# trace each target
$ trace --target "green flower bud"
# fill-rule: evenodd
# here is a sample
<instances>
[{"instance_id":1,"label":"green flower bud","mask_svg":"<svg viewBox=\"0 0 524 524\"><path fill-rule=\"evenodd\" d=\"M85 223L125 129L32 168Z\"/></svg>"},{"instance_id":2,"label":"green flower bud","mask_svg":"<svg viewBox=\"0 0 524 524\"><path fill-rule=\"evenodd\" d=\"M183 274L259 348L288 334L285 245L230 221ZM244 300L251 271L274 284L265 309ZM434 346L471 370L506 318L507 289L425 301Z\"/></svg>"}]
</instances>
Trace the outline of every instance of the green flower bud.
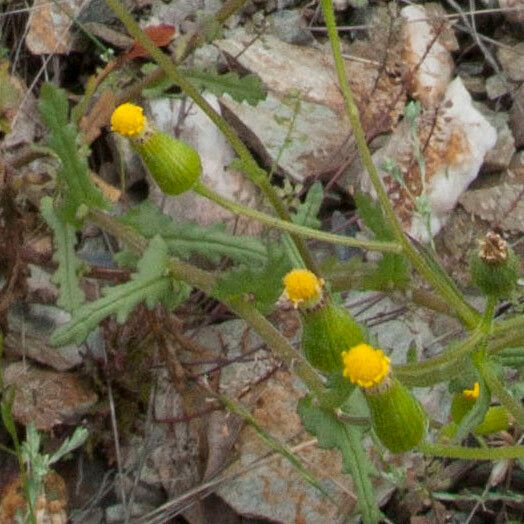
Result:
<instances>
[{"instance_id":1,"label":"green flower bud","mask_svg":"<svg viewBox=\"0 0 524 524\"><path fill-rule=\"evenodd\" d=\"M111 117L111 126L113 131L129 138L134 149L138 152L151 175L163 192L169 195L177 195L190 189L199 178L202 170L200 158L197 152L187 144L151 127L143 114L142 108L129 103L125 103L116 108Z\"/></svg>"},{"instance_id":2,"label":"green flower bud","mask_svg":"<svg viewBox=\"0 0 524 524\"><path fill-rule=\"evenodd\" d=\"M310 363L318 369L326 373L341 372L341 354L344 349L352 347L364 341L364 335L360 326L352 317L345 308L334 305L329 298L324 303L310 310L303 310L302 315L303 330L302 341L302 346L304 354Z\"/></svg>"},{"instance_id":3,"label":"green flower bud","mask_svg":"<svg viewBox=\"0 0 524 524\"><path fill-rule=\"evenodd\" d=\"M342 353L344 369L343 375L362 388L370 411L372 426L381 443L393 453L405 452L417 446L423 438L427 429L427 419L423 408L407 388L391 375L390 361L381 350L376 349L366 344L360 344Z\"/></svg>"},{"instance_id":4,"label":"green flower bud","mask_svg":"<svg viewBox=\"0 0 524 524\"><path fill-rule=\"evenodd\" d=\"M519 276L519 260L513 251L503 239L497 234L493 232L488 232L485 237L479 243L479 248L478 252L472 254L470 258L470 272L473 283L479 287L485 295L497 298L501 298L509 296L515 287Z\"/></svg>"},{"instance_id":5,"label":"green flower bud","mask_svg":"<svg viewBox=\"0 0 524 524\"><path fill-rule=\"evenodd\" d=\"M341 352L363 341L364 336L361 327L351 316L345 308L337 306L324 294L323 289L324 281L309 270L303 269L295 269L286 274L283 281L284 289L281 299L284 303L291 303L301 314L303 328L302 341L302 349L309 362L318 369L326 373L340 373L341 367Z\"/></svg>"},{"instance_id":6,"label":"green flower bud","mask_svg":"<svg viewBox=\"0 0 524 524\"><path fill-rule=\"evenodd\" d=\"M482 422L474 428L473 433L480 435L486 435L509 429L510 417L506 408L502 406L492 406L487 411ZM464 391L453 396L451 407L451 414L452 420L456 427L473 407L479 395L479 384L475 383L473 389Z\"/></svg>"},{"instance_id":7,"label":"green flower bud","mask_svg":"<svg viewBox=\"0 0 524 524\"><path fill-rule=\"evenodd\" d=\"M417 446L425 435L427 428L427 420L425 412L418 401L407 388L396 379L390 378L389 383L378 387L365 390L367 403L370 410L373 428L382 444L393 453L399 453L407 451Z\"/></svg>"}]
</instances>

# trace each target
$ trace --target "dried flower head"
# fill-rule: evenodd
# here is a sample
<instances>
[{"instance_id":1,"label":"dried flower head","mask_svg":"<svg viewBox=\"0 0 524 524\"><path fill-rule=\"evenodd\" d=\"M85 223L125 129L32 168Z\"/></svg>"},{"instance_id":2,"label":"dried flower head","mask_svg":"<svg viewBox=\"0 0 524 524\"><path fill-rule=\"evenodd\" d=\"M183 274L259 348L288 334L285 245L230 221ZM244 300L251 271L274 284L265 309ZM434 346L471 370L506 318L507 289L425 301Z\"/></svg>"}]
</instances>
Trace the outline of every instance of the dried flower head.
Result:
<instances>
[{"instance_id":1,"label":"dried flower head","mask_svg":"<svg viewBox=\"0 0 524 524\"><path fill-rule=\"evenodd\" d=\"M342 353L343 367L343 376L347 378L353 383L365 388L371 388L381 384L387 379L390 373L390 360L382 351L367 344L361 343Z\"/></svg>"},{"instance_id":2,"label":"dried flower head","mask_svg":"<svg viewBox=\"0 0 524 524\"><path fill-rule=\"evenodd\" d=\"M508 244L500 235L491 231L487 233L483 239L479 240L479 256L483 262L490 264L500 264L505 262L508 257Z\"/></svg>"}]
</instances>

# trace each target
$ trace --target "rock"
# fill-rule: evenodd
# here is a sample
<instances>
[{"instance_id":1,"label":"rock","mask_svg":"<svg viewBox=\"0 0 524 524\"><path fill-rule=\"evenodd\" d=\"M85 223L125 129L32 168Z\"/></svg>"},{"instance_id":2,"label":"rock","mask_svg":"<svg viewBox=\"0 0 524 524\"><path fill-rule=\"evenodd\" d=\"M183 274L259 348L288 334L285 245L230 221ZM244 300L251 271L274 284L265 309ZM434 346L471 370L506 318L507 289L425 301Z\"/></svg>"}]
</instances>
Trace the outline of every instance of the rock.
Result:
<instances>
[{"instance_id":1,"label":"rock","mask_svg":"<svg viewBox=\"0 0 524 524\"><path fill-rule=\"evenodd\" d=\"M297 183L301 183L314 173L319 173L331 166L344 161L344 148L349 130L345 121L329 107L303 101L299 103L299 112L295 118L292 100L286 101L270 93L265 100L254 107L244 103L240 104L225 96L221 99L224 115L262 159L265 165L270 166L279 158L279 169ZM294 125L290 134L290 128L294 119ZM288 137L290 141L284 146Z\"/></svg>"},{"instance_id":2,"label":"rock","mask_svg":"<svg viewBox=\"0 0 524 524\"><path fill-rule=\"evenodd\" d=\"M513 94L513 104L510 113L509 124L514 136L516 148L520 148L524 146L524 86L522 86Z\"/></svg>"},{"instance_id":3,"label":"rock","mask_svg":"<svg viewBox=\"0 0 524 524\"><path fill-rule=\"evenodd\" d=\"M9 365L5 368L3 376L5 387L15 387L15 392L12 413L15 420L24 425L33 422L38 430L47 431L60 424L77 424L84 415L94 406L98 399L96 393L76 374L69 372L61 372L38 369L32 367L22 362L17 362Z\"/></svg>"},{"instance_id":4,"label":"rock","mask_svg":"<svg viewBox=\"0 0 524 524\"><path fill-rule=\"evenodd\" d=\"M422 113L418 121L418 140L420 144L427 144L424 151L426 178L424 185L421 179L411 134L410 124L405 120L398 125L386 146L375 153L372 158L384 182L394 207L406 231L419 240L427 241L430 235L435 235L442 227L460 196L477 175L486 153L495 145L497 136L494 128L473 105L471 97L458 76L448 87L443 101L437 114L433 109ZM430 231L422 217L416 212L415 203L412 195L417 196L422 194L425 185L426 198L431 208ZM392 160L400 171L402 181L395 180L383 167L386 160ZM363 174L361 178L362 190L375 195L367 175Z\"/></svg>"},{"instance_id":5,"label":"rock","mask_svg":"<svg viewBox=\"0 0 524 524\"><path fill-rule=\"evenodd\" d=\"M9 331L5 339L5 349L7 354L31 358L38 362L49 366L59 371L65 371L79 365L83 360L80 347L73 345L59 347L53 347L48 344L50 336L56 329L70 320L70 315L64 311L53 306L36 304L25 304L19 303L10 308L8 314Z\"/></svg>"},{"instance_id":6,"label":"rock","mask_svg":"<svg viewBox=\"0 0 524 524\"><path fill-rule=\"evenodd\" d=\"M260 199L258 189L245 175L228 167L235 156L231 147L224 136L197 106L192 105L183 121L179 138L193 146L199 153L203 167L202 181L223 196L250 207L258 207ZM165 213L180 221L192 221L204 226L223 221L240 234L258 234L261 230L261 225L251 219L240 218L197 194L190 192L171 198L166 197L155 184L151 183L150 197L154 202L162 207ZM187 107L179 101L165 98L148 101L153 124L171 135L179 124L178 120L180 112L187 111ZM219 111L217 99L212 95L205 95L208 101Z\"/></svg>"},{"instance_id":7,"label":"rock","mask_svg":"<svg viewBox=\"0 0 524 524\"><path fill-rule=\"evenodd\" d=\"M524 81L524 41L511 46L502 46L497 49L497 56L504 72L511 81L520 82Z\"/></svg>"},{"instance_id":8,"label":"rock","mask_svg":"<svg viewBox=\"0 0 524 524\"><path fill-rule=\"evenodd\" d=\"M498 3L501 9L502 13L508 22L517 30L520 35L524 34L524 0L499 0Z\"/></svg>"},{"instance_id":9,"label":"rock","mask_svg":"<svg viewBox=\"0 0 524 524\"><path fill-rule=\"evenodd\" d=\"M74 18L80 11L84 3L83 0L65 0L65 4L50 3L45 0L36 0L31 11L28 22L28 30L26 38L26 44L30 52L36 55L51 54L67 54L72 50L74 43L74 38L71 30L74 26Z\"/></svg>"},{"instance_id":10,"label":"rock","mask_svg":"<svg viewBox=\"0 0 524 524\"><path fill-rule=\"evenodd\" d=\"M494 100L503 96L513 91L514 87L507 79L504 73L500 73L491 76L486 79L485 83L486 91L487 95L490 100Z\"/></svg>"},{"instance_id":11,"label":"rock","mask_svg":"<svg viewBox=\"0 0 524 524\"><path fill-rule=\"evenodd\" d=\"M252 428L247 427L242 431L237 447L240 455L238 461L227 469L227 474L232 476L232 480L219 486L217 493L229 505L239 513L253 517L269 519L273 522L285 524L292 522L318 523L335 521L338 510L337 506L311 485L307 484L287 460L279 455L275 455L271 460L259 461L268 452ZM275 377L268 380L252 414L264 429L281 442L306 443L311 438L304 431L296 410L298 399L306 393L303 388L288 372L279 372ZM350 513L355 507L355 500L348 497L340 486L351 488L351 479L341 473L342 465L340 453L334 450L321 450L314 444L301 446L296 452L328 492L344 506L345 513Z\"/></svg>"},{"instance_id":12,"label":"rock","mask_svg":"<svg viewBox=\"0 0 524 524\"><path fill-rule=\"evenodd\" d=\"M309 30L305 21L300 11L296 10L279 10L270 17L270 23L274 34L281 40L290 44L300 45L304 45L313 41L313 35Z\"/></svg>"},{"instance_id":13,"label":"rock","mask_svg":"<svg viewBox=\"0 0 524 524\"><path fill-rule=\"evenodd\" d=\"M428 20L428 13L424 7L415 5L409 5L400 10L401 15L406 21L404 28L404 43L403 58L409 70L414 72L411 85L412 96L422 103L424 107L435 107L442 99L450 81L454 65L449 51L441 42L439 38L435 39L436 34L433 26Z\"/></svg>"},{"instance_id":14,"label":"rock","mask_svg":"<svg viewBox=\"0 0 524 524\"><path fill-rule=\"evenodd\" d=\"M507 170L501 176L491 176L481 187L469 190L461 196L460 202L468 212L491 224L492 228L498 228L510 232L524 232L524 166L516 166Z\"/></svg>"},{"instance_id":15,"label":"rock","mask_svg":"<svg viewBox=\"0 0 524 524\"><path fill-rule=\"evenodd\" d=\"M225 97L221 101L231 122L270 167L278 158L278 168L299 183L305 178L340 166L355 158L354 149L350 134L350 127L345 116L344 103L338 84L330 53L319 49L289 45L269 35L253 41L250 35L240 33L234 38L218 41L216 45L240 68L259 75L269 91L268 99L254 108L239 104ZM405 89L396 72L401 63L400 54L400 43L389 55L384 51L388 74L380 74L376 55L388 44L374 42L360 42L350 49L351 59L346 60L346 68L351 85L361 112L364 128L374 135L389 130L401 114L405 98ZM291 136L292 140L283 148L292 121L293 109L297 102L300 97L299 111Z\"/></svg>"},{"instance_id":16,"label":"rock","mask_svg":"<svg viewBox=\"0 0 524 524\"><path fill-rule=\"evenodd\" d=\"M493 172L500 171L508 167L515 152L515 140L508 124L509 119L509 115L501 111L492 111L482 104L475 105L483 115L496 130L497 134L497 139L493 148L487 152L484 159L483 170L486 172Z\"/></svg>"}]
</instances>

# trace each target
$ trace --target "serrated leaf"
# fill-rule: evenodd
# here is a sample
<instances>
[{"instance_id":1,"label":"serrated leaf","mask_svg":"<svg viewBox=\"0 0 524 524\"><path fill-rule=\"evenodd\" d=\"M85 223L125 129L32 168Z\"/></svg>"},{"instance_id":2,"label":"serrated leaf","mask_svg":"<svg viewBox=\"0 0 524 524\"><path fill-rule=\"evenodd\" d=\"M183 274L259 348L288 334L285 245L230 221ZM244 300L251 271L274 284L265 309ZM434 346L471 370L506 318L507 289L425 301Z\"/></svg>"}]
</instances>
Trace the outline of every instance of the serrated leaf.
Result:
<instances>
[{"instance_id":1,"label":"serrated leaf","mask_svg":"<svg viewBox=\"0 0 524 524\"><path fill-rule=\"evenodd\" d=\"M73 226L63 221L55 212L53 205L53 201L51 197L44 197L41 201L41 212L43 217L53 232L55 251L52 259L58 264L58 268L53 277L53 282L58 285L59 293L57 305L67 311L73 313L85 300L85 295L79 284L78 274L84 264L77 258L74 247L76 243L76 239L75 230Z\"/></svg>"},{"instance_id":2,"label":"serrated leaf","mask_svg":"<svg viewBox=\"0 0 524 524\"><path fill-rule=\"evenodd\" d=\"M232 270L222 275L213 291L213 295L220 300L226 301L238 298L247 297L261 313L266 314L270 312L274 306L282 291L282 280L285 275L291 268L288 258L285 253L270 250L267 264L261 269L254 269L250 267Z\"/></svg>"},{"instance_id":3,"label":"serrated leaf","mask_svg":"<svg viewBox=\"0 0 524 524\"><path fill-rule=\"evenodd\" d=\"M226 232L224 224L214 224L208 227L203 227L193 223L176 223L150 202L145 202L129 210L129 212L119 218L122 222L132 227L139 233L147 238L151 238L158 234L164 239L168 246L171 254L181 258L186 259L197 253L216 264L224 255L235 261L262 264L267 260L267 249L261 241L254 237L232 235Z\"/></svg>"},{"instance_id":4,"label":"serrated leaf","mask_svg":"<svg viewBox=\"0 0 524 524\"><path fill-rule=\"evenodd\" d=\"M409 281L410 276L407 261L401 254L385 253L377 264L377 268L364 278L364 288L383 291L394 289L401 289L405 287ZM368 196L362 193L356 193L355 198L359 214L365 224L374 234L377 240L389 241L395 238L389 227L386 221L380 205Z\"/></svg>"},{"instance_id":5,"label":"serrated leaf","mask_svg":"<svg viewBox=\"0 0 524 524\"><path fill-rule=\"evenodd\" d=\"M299 205L296 212L292 216L292 221L297 224L316 229L320 229L321 221L317 218L323 199L323 187L321 182L315 182L310 188L304 200L304 202Z\"/></svg>"},{"instance_id":6,"label":"serrated leaf","mask_svg":"<svg viewBox=\"0 0 524 524\"><path fill-rule=\"evenodd\" d=\"M107 204L101 192L91 181L86 157L88 150L86 146L81 144L76 126L68 121L68 101L65 91L51 84L47 83L41 87L41 96L38 107L43 120L49 128L50 132L48 146L56 153L62 165L58 171L58 177L64 189L63 201L59 213L68 223L78 224L76 215L78 208L82 205L92 208L106 208Z\"/></svg>"},{"instance_id":7,"label":"serrated leaf","mask_svg":"<svg viewBox=\"0 0 524 524\"><path fill-rule=\"evenodd\" d=\"M159 235L151 240L147 249L137 265L137 273L133 274L130 282L112 287L104 288L104 297L83 306L76 310L71 321L54 332L51 338L51 345L60 346L73 342L80 344L99 323L108 316L115 314L118 322L123 323L129 314L139 303L144 302L149 309L153 308L156 304L169 302L172 298L174 280L166 274L167 266L169 258L167 245Z\"/></svg>"},{"instance_id":8,"label":"serrated leaf","mask_svg":"<svg viewBox=\"0 0 524 524\"><path fill-rule=\"evenodd\" d=\"M254 106L259 102L265 100L267 95L267 91L259 77L254 74L248 74L242 77L235 72L229 72L224 74L220 74L213 72L207 72L195 70L185 70L185 77L190 80L192 84L201 89L205 89L219 97L225 94L227 94L237 102L241 102L245 101Z\"/></svg>"},{"instance_id":9,"label":"serrated leaf","mask_svg":"<svg viewBox=\"0 0 524 524\"><path fill-rule=\"evenodd\" d=\"M267 90L258 76L254 74L248 74L242 77L234 72L230 72L222 74L212 71L202 71L194 69L186 69L181 72L194 86L200 89L205 89L219 97L225 94L229 94L235 101L240 102L246 101L251 105L255 105L259 102L265 100L267 96ZM166 78L162 78L153 85L144 90L144 95L151 98L162 96L164 93L175 85L172 81ZM156 69L156 65L148 63L143 66L141 70L145 75Z\"/></svg>"},{"instance_id":10,"label":"serrated leaf","mask_svg":"<svg viewBox=\"0 0 524 524\"><path fill-rule=\"evenodd\" d=\"M377 240L393 240L394 236L385 219L381 206L369 196L363 193L356 193L354 197L358 210L359 215L366 225L374 234Z\"/></svg>"},{"instance_id":11,"label":"serrated leaf","mask_svg":"<svg viewBox=\"0 0 524 524\"><path fill-rule=\"evenodd\" d=\"M298 413L304 426L308 431L317 437L319 446L326 449L337 448L342 453L344 471L351 474L358 497L358 503L364 523L374 524L380 521L380 511L376 502L370 477L370 473L373 469L362 446L362 434L358 429L337 419L333 411L329 411L315 405L311 396L299 400Z\"/></svg>"},{"instance_id":12,"label":"serrated leaf","mask_svg":"<svg viewBox=\"0 0 524 524\"><path fill-rule=\"evenodd\" d=\"M363 278L363 288L378 291L387 291L395 289L403 289L408 284L410 276L405 259L401 255L389 253L384 253L382 257L377 264L377 267Z\"/></svg>"}]
</instances>

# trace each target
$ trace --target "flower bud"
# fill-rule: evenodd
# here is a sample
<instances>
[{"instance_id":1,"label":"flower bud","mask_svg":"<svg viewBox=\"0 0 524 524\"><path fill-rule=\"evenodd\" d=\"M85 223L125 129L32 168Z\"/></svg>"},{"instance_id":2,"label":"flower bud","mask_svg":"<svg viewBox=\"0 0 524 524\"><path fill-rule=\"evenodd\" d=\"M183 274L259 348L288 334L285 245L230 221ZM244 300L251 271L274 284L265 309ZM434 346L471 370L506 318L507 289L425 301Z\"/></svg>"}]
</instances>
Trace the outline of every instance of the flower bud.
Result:
<instances>
[{"instance_id":1,"label":"flower bud","mask_svg":"<svg viewBox=\"0 0 524 524\"><path fill-rule=\"evenodd\" d=\"M474 433L480 435L486 435L500 431L507 430L510 424L510 419L509 414L506 408L502 406L491 406L487 411L482 422L473 429ZM458 425L467 414L473 407L480 393L480 387L477 381L471 390L467 389L460 393L454 395L452 400L451 409L451 416L454 424Z\"/></svg>"},{"instance_id":2,"label":"flower bud","mask_svg":"<svg viewBox=\"0 0 524 524\"><path fill-rule=\"evenodd\" d=\"M493 232L488 232L484 238L479 243L479 248L478 252L472 254L470 261L470 271L472 280L482 291L485 295L497 298L501 298L509 296L515 287L519 276L519 262L517 257L504 239L499 235Z\"/></svg>"},{"instance_id":3,"label":"flower bud","mask_svg":"<svg viewBox=\"0 0 524 524\"><path fill-rule=\"evenodd\" d=\"M336 306L323 292L324 281L307 269L296 269L289 272L284 278L284 291L280 303L291 302L295 308L300 310L303 328L302 341L303 352L310 363L319 370L328 373L340 372L340 355L342 350L355 345L363 341L363 333L361 328L344 307Z\"/></svg>"},{"instance_id":4,"label":"flower bud","mask_svg":"<svg viewBox=\"0 0 524 524\"><path fill-rule=\"evenodd\" d=\"M417 446L424 437L427 427L427 420L424 410L420 404L406 387L391 375L390 361L381 350L376 349L366 344L360 344L342 353L344 369L343 375L362 388L370 411L372 426L377 436L383 445L393 453L405 452Z\"/></svg>"},{"instance_id":5,"label":"flower bud","mask_svg":"<svg viewBox=\"0 0 524 524\"><path fill-rule=\"evenodd\" d=\"M151 175L163 192L169 195L176 195L191 189L200 176L202 169L199 155L195 150L185 143L153 128L148 122L141 107L128 103L117 106L111 117L111 129L129 139L133 147L141 157Z\"/></svg>"}]
</instances>

